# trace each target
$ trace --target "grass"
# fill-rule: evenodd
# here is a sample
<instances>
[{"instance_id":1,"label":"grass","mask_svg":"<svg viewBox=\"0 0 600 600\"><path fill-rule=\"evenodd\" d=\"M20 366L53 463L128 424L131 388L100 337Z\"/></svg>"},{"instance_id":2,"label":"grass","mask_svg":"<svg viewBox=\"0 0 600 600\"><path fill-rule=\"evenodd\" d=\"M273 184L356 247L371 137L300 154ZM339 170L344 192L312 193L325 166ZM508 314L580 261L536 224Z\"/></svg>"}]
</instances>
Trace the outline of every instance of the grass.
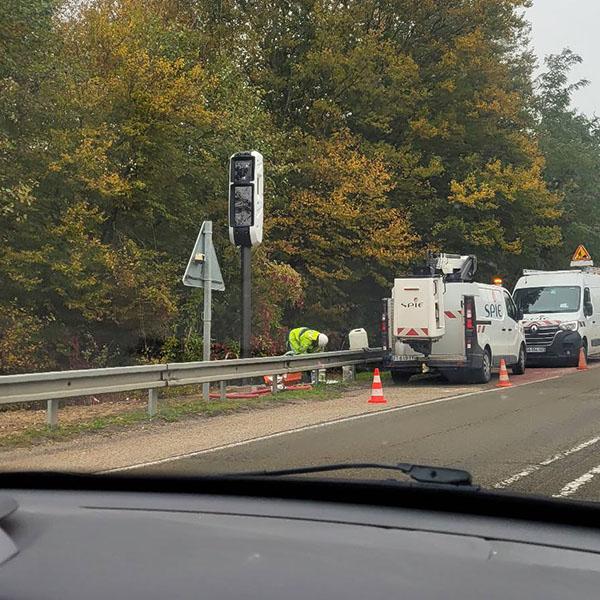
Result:
<instances>
[{"instance_id":1,"label":"grass","mask_svg":"<svg viewBox=\"0 0 600 600\"><path fill-rule=\"evenodd\" d=\"M53 429L47 426L29 427L19 432L0 438L0 449L35 446L53 441L64 441L73 439L82 435L122 431L144 424L177 422L187 418L200 417L210 418L214 416L304 401L323 401L337 398L357 384L351 383L341 383L329 385L318 385L309 390L286 391L275 394L268 394L255 398L248 399L214 400L207 402L198 396L163 397L159 402L159 413L154 417L149 417L146 411L142 409L133 410L116 415L103 416L87 421L59 425ZM363 378L357 378L360 382Z\"/></svg>"},{"instance_id":2,"label":"grass","mask_svg":"<svg viewBox=\"0 0 600 600\"><path fill-rule=\"evenodd\" d=\"M373 378L373 369L369 370L363 371L356 373L356 382L366 382L371 383ZM380 375L382 382L391 381L391 374L389 370L380 370Z\"/></svg>"}]
</instances>

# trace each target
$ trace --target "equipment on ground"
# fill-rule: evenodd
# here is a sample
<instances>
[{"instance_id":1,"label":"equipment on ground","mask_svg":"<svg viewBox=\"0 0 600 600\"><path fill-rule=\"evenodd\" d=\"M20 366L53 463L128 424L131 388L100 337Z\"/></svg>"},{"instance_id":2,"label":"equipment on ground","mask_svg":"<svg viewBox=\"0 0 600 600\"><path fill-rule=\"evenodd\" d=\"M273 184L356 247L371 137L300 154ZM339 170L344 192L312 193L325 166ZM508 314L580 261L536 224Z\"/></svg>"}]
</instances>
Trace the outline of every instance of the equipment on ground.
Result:
<instances>
[{"instance_id":1,"label":"equipment on ground","mask_svg":"<svg viewBox=\"0 0 600 600\"><path fill-rule=\"evenodd\" d=\"M370 404L386 404L387 402L384 396L383 392L383 388L380 375L380 372L378 368L375 368L373 378L370 398L368 402Z\"/></svg>"},{"instance_id":2,"label":"equipment on ground","mask_svg":"<svg viewBox=\"0 0 600 600\"><path fill-rule=\"evenodd\" d=\"M368 335L364 328L358 328L350 331L348 335L349 345L349 350L361 350L369 348L369 344Z\"/></svg>"},{"instance_id":3,"label":"equipment on ground","mask_svg":"<svg viewBox=\"0 0 600 600\"><path fill-rule=\"evenodd\" d=\"M499 378L498 382L495 387L503 388L512 386L512 383L510 381L506 364L505 360L501 359L500 363Z\"/></svg>"}]
</instances>

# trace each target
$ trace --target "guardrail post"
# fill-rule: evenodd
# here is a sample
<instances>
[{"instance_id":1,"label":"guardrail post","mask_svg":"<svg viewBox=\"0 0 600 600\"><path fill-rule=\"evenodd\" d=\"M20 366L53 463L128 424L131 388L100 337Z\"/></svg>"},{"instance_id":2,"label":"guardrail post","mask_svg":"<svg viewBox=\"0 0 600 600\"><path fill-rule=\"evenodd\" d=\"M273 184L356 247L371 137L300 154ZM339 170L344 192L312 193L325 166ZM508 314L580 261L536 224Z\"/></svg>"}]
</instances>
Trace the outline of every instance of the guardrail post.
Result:
<instances>
[{"instance_id":1,"label":"guardrail post","mask_svg":"<svg viewBox=\"0 0 600 600\"><path fill-rule=\"evenodd\" d=\"M219 382L220 397L220 401L222 401L222 402L226 400L226 381L223 380Z\"/></svg>"},{"instance_id":2,"label":"guardrail post","mask_svg":"<svg viewBox=\"0 0 600 600\"><path fill-rule=\"evenodd\" d=\"M354 381L355 377L355 367L356 366L353 365L349 366L343 366L342 369L342 379L345 383L346 382Z\"/></svg>"},{"instance_id":3,"label":"guardrail post","mask_svg":"<svg viewBox=\"0 0 600 600\"><path fill-rule=\"evenodd\" d=\"M154 388L150 388L148 391L148 406L147 408L149 417L152 417L156 415L158 411L158 389Z\"/></svg>"},{"instance_id":4,"label":"guardrail post","mask_svg":"<svg viewBox=\"0 0 600 600\"><path fill-rule=\"evenodd\" d=\"M59 399L52 399L47 401L47 423L49 427L56 427L58 424L58 419Z\"/></svg>"},{"instance_id":5,"label":"guardrail post","mask_svg":"<svg viewBox=\"0 0 600 600\"><path fill-rule=\"evenodd\" d=\"M311 371L311 382L313 385L317 385L319 382L319 370L317 369L315 369Z\"/></svg>"},{"instance_id":6,"label":"guardrail post","mask_svg":"<svg viewBox=\"0 0 600 600\"><path fill-rule=\"evenodd\" d=\"M274 394L278 393L278 375L274 374L272 377L272 382L271 387L273 395Z\"/></svg>"}]
</instances>

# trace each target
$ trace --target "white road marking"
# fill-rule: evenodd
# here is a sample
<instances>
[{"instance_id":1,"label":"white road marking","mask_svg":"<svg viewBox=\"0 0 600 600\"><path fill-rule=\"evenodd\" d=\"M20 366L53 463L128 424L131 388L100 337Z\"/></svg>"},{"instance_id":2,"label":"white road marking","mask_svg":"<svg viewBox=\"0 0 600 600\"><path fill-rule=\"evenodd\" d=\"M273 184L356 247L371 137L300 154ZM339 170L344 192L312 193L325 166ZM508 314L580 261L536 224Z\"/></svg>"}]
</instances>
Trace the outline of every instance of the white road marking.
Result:
<instances>
[{"instance_id":1,"label":"white road marking","mask_svg":"<svg viewBox=\"0 0 600 600\"><path fill-rule=\"evenodd\" d=\"M568 483L562 488L558 494L554 494L553 497L558 498L563 498L568 497L574 494L583 486L590 482L594 477L596 475L600 474L600 465L593 468L576 479Z\"/></svg>"},{"instance_id":2,"label":"white road marking","mask_svg":"<svg viewBox=\"0 0 600 600\"><path fill-rule=\"evenodd\" d=\"M103 474L121 472L159 465L179 460L208 454L249 444L268 440L296 433L313 430L388 413L398 412L455 400L479 394L498 392L505 393L512 389L532 384L539 383L560 378L561 374L545 378L513 385L513 388L492 388L436 399L414 404L379 410L375 412L364 413L291 429L275 433L205 449L176 455L160 459L138 463L122 467L117 467L97 472Z\"/></svg>"},{"instance_id":3,"label":"white road marking","mask_svg":"<svg viewBox=\"0 0 600 600\"><path fill-rule=\"evenodd\" d=\"M506 479L499 482L494 485L495 488L505 488L530 475L538 471L542 468L569 456L593 445L600 441L600 436L596 436L569 449L563 452L560 452L536 464L530 465L520 472Z\"/></svg>"}]
</instances>

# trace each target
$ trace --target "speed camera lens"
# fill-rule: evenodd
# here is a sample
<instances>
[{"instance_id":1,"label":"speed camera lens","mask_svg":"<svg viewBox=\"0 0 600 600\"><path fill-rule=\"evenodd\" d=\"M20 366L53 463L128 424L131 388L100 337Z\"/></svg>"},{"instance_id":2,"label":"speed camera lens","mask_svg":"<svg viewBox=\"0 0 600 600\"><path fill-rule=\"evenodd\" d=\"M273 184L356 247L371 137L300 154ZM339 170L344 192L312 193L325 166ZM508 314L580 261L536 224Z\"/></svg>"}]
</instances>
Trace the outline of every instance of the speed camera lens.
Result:
<instances>
[{"instance_id":1,"label":"speed camera lens","mask_svg":"<svg viewBox=\"0 0 600 600\"><path fill-rule=\"evenodd\" d=\"M234 189L234 225L238 227L252 226L252 186L236 186Z\"/></svg>"},{"instance_id":2,"label":"speed camera lens","mask_svg":"<svg viewBox=\"0 0 600 600\"><path fill-rule=\"evenodd\" d=\"M251 182L253 177L252 160L248 159L238 159L234 161L233 169L234 173L234 181L237 183L247 183Z\"/></svg>"}]
</instances>

